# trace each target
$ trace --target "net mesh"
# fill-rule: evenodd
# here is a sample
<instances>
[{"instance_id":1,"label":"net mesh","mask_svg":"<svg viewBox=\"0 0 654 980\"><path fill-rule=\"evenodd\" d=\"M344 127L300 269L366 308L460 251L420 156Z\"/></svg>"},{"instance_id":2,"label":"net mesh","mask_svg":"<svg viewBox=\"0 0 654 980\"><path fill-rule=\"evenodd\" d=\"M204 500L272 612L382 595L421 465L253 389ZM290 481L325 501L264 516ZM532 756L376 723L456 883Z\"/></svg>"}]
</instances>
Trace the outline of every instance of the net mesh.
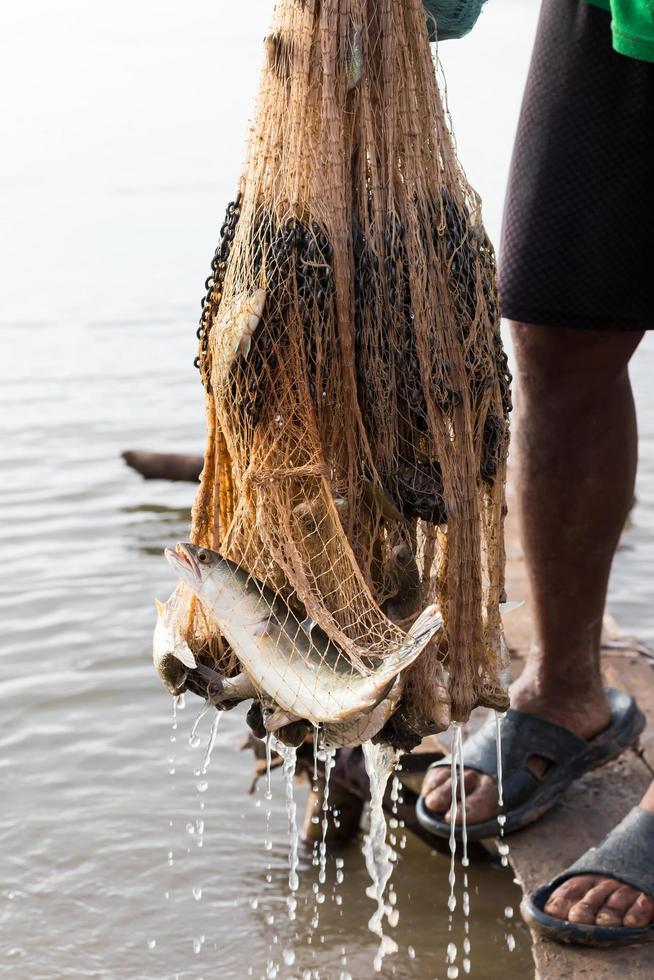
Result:
<instances>
[{"instance_id":1,"label":"net mesh","mask_svg":"<svg viewBox=\"0 0 654 980\"><path fill-rule=\"evenodd\" d=\"M445 625L405 675L402 716L421 733L442 727L443 690L448 692L453 720L465 720L476 705L506 708L507 698L500 679L500 605L504 589L503 519L510 380L500 338L493 251L481 222L479 201L458 165L430 51L422 0L279 0L268 37L257 105L237 200L229 207L207 285L198 362L206 389L208 438L205 465L193 512L192 540L239 564L301 617L309 616L354 665L372 672L406 640L406 631L425 605L438 603ZM230 648L216 622L196 600L184 614L183 631L192 649L228 676L239 670L238 650Z\"/></svg>"}]
</instances>

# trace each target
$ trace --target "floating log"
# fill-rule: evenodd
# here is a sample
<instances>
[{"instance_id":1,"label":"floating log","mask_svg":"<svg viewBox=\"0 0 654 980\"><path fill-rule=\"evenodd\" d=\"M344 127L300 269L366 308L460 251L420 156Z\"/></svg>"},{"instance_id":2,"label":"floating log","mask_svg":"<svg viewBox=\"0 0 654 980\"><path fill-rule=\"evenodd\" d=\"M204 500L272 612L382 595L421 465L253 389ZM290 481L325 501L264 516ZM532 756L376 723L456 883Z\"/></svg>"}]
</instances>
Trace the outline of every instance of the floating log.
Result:
<instances>
[{"instance_id":1,"label":"floating log","mask_svg":"<svg viewBox=\"0 0 654 980\"><path fill-rule=\"evenodd\" d=\"M202 455L191 455L149 452L141 450L129 450L122 453L122 457L128 465L147 480L165 480L177 482L187 482L198 483L204 462Z\"/></svg>"}]
</instances>

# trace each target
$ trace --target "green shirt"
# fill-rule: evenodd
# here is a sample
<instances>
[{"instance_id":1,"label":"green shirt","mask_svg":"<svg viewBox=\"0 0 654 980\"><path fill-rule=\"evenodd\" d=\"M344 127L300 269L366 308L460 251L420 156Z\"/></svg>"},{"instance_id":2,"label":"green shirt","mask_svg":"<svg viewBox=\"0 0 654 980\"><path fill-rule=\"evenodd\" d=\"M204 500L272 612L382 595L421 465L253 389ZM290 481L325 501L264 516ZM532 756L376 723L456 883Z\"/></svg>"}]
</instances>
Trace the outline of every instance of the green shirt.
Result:
<instances>
[{"instance_id":1,"label":"green shirt","mask_svg":"<svg viewBox=\"0 0 654 980\"><path fill-rule=\"evenodd\" d=\"M616 51L624 55L645 61L654 62L654 0L585 0L611 13L612 17L613 45Z\"/></svg>"}]
</instances>

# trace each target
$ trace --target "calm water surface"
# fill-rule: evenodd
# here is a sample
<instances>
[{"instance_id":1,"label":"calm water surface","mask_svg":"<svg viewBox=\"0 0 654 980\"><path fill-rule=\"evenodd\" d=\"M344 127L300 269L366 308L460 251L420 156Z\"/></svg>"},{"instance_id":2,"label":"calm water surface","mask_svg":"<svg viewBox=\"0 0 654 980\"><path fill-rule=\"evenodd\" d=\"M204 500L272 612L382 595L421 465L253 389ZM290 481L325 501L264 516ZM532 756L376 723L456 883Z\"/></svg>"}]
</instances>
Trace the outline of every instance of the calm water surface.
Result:
<instances>
[{"instance_id":1,"label":"calm water surface","mask_svg":"<svg viewBox=\"0 0 654 980\"><path fill-rule=\"evenodd\" d=\"M119 453L130 446L200 452L203 441L203 394L192 366L199 293L224 210L235 185L270 2L120 2L101 9L83 2L26 2L0 14L0 93L4 148L0 163L2 297L0 308L0 426L2 430L0 646L0 974L18 980L67 977L140 978L262 977L269 959L280 964L278 977L371 977L374 943L365 926L374 906L364 895L368 877L358 847L345 851L345 882L337 885L332 857L318 927L313 929L315 868L304 854L297 923L286 921L287 839L281 777L274 777L270 851L265 849L265 800L248 795L252 759L236 750L245 728L242 712L224 716L206 783L198 775L211 719L201 723L202 746L191 749L187 737L199 703L193 700L171 729L171 704L154 677L149 654L155 596L165 598L174 584L160 551L187 534L192 487L143 482L123 466ZM508 155L537 8L526 0L493 0L475 36L442 51L461 154L470 176L486 198L489 229L497 236ZM388 961L383 976L445 979L445 946L461 939L460 915L448 933L447 860L410 837L395 873L401 954ZM646 568L654 548L654 411L648 382L654 356L650 345L634 368L641 399L644 459L634 528L627 534L614 579L613 608L621 622L651 635ZM507 873L492 865L471 869L474 979L532 976L526 933L503 913L519 896ZM283 965L282 950L295 949L296 964ZM507 949L507 933L517 940L515 953Z\"/></svg>"}]
</instances>

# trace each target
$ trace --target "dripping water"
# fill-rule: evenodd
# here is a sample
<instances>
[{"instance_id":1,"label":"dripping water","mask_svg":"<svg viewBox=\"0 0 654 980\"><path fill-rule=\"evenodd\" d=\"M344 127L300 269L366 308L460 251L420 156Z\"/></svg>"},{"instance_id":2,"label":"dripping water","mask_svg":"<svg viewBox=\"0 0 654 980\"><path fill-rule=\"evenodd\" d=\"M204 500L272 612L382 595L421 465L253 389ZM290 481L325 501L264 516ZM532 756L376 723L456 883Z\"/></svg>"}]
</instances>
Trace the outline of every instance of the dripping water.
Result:
<instances>
[{"instance_id":1,"label":"dripping water","mask_svg":"<svg viewBox=\"0 0 654 980\"><path fill-rule=\"evenodd\" d=\"M287 899L288 916L290 921L294 921L296 917L297 901L296 894L299 888L299 878L298 874L299 858L298 850L299 840L299 835L297 823L297 805L294 795L294 784L297 761L297 749L292 747L280 746L280 750L283 756L283 771L285 786L286 809L288 821L289 835L289 895Z\"/></svg>"},{"instance_id":2,"label":"dripping water","mask_svg":"<svg viewBox=\"0 0 654 980\"><path fill-rule=\"evenodd\" d=\"M470 899L468 869L469 867L467 825L465 774L463 752L463 730L458 724L455 734L457 745L456 751L458 756L461 806L462 865L464 870L463 879L463 895L462 899L464 918L464 933L463 950L464 956L462 964L464 973L469 974L471 969L470 908Z\"/></svg>"},{"instance_id":3,"label":"dripping water","mask_svg":"<svg viewBox=\"0 0 654 980\"><path fill-rule=\"evenodd\" d=\"M217 736L218 730L222 716L222 713L217 711L213 720L206 751L201 770L201 774L205 776L211 763L211 759Z\"/></svg>"},{"instance_id":4,"label":"dripping water","mask_svg":"<svg viewBox=\"0 0 654 980\"><path fill-rule=\"evenodd\" d=\"M393 871L395 854L386 839L386 822L383 809L383 800L390 775L397 763L399 753L387 746L366 742L363 746L364 759L370 784L370 829L364 840L363 853L372 883L366 894L377 903L377 909L369 921L369 928L381 940L374 962L376 972L381 972L384 957L398 951L398 944L384 933L384 917L392 927L396 926L399 916L398 910L385 900L385 893Z\"/></svg>"},{"instance_id":5,"label":"dripping water","mask_svg":"<svg viewBox=\"0 0 654 980\"><path fill-rule=\"evenodd\" d=\"M324 752L320 759L324 762L324 782L325 782L322 807L322 821L321 826L322 834L319 851L319 884L324 886L326 879L327 843L327 836L329 821L329 798L330 780L331 772L335 764L336 749L332 749Z\"/></svg>"},{"instance_id":6,"label":"dripping water","mask_svg":"<svg viewBox=\"0 0 654 980\"><path fill-rule=\"evenodd\" d=\"M449 847L450 851L450 867L449 876L450 894L448 900L448 908L449 912L448 929L451 934L453 927L453 915L457 905L456 892L456 854L457 850L456 831L456 823L458 811L458 787L459 773L461 766L461 727L459 722L453 723L454 735L451 756L451 791ZM454 942L450 941L447 948L447 977L451 980L458 977L459 971L456 962L458 955L458 948Z\"/></svg>"},{"instance_id":7,"label":"dripping water","mask_svg":"<svg viewBox=\"0 0 654 980\"><path fill-rule=\"evenodd\" d=\"M504 812L503 779L502 744L501 723L506 713L495 712L496 730L497 762L498 799L499 809L498 818L499 832L499 842L498 849L502 866L508 868L509 858L509 845L504 841L505 834L506 816ZM515 938L509 928L506 938L507 945L511 953L515 948ZM508 906L505 910L505 916L510 923L513 917L513 909Z\"/></svg>"},{"instance_id":8,"label":"dripping water","mask_svg":"<svg viewBox=\"0 0 654 980\"><path fill-rule=\"evenodd\" d=\"M211 705L209 701L207 700L199 712L192 727L189 737L189 743L192 748L196 748L200 744L200 740L197 731L200 723L207 713Z\"/></svg>"},{"instance_id":9,"label":"dripping water","mask_svg":"<svg viewBox=\"0 0 654 980\"><path fill-rule=\"evenodd\" d=\"M270 837L270 831L271 811L270 802L272 799L271 778L272 756L272 739L273 737L271 733L267 733L265 741L266 763L266 787L264 796L267 804L266 809L266 828L264 842L264 849L269 852L272 848L272 841ZM268 874L270 873L270 865L267 866Z\"/></svg>"}]
</instances>

